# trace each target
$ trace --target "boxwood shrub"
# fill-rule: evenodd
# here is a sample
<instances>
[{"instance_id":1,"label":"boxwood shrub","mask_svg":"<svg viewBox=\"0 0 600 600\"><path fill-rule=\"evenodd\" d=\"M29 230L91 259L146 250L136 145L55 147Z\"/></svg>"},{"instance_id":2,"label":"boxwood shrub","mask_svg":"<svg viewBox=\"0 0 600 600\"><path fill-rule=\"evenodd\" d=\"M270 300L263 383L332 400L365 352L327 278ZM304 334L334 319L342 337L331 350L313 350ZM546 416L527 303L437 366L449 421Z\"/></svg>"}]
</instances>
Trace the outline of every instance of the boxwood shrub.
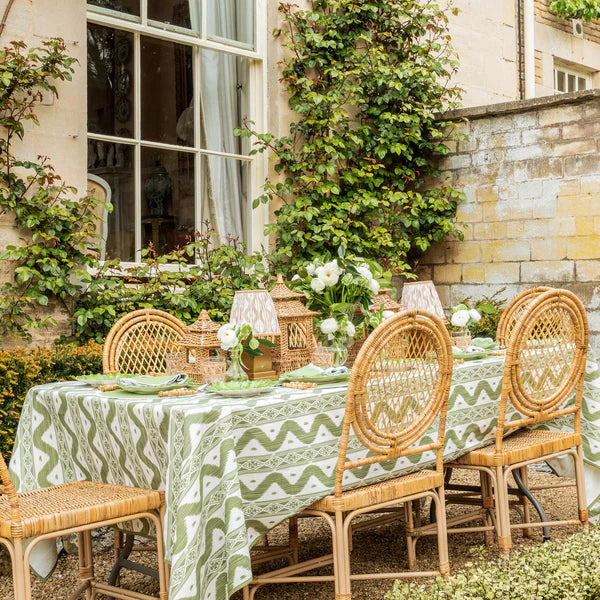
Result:
<instances>
[{"instance_id":1,"label":"boxwood shrub","mask_svg":"<svg viewBox=\"0 0 600 600\"><path fill-rule=\"evenodd\" d=\"M22 405L28 390L35 385L57 381L69 380L78 375L102 372L102 345L91 342L85 345L65 344L30 349L22 348L0 350L0 451L5 459L10 458Z\"/></svg>"},{"instance_id":2,"label":"boxwood shrub","mask_svg":"<svg viewBox=\"0 0 600 600\"><path fill-rule=\"evenodd\" d=\"M563 540L531 546L512 554L510 558L501 557L495 560L488 560L484 549L477 549L475 561L466 564L464 569L447 579L438 578L432 583L419 584L396 581L393 590L386 595L386 600L592 600L600 599L600 527L593 527L587 532L581 532Z\"/></svg>"}]
</instances>

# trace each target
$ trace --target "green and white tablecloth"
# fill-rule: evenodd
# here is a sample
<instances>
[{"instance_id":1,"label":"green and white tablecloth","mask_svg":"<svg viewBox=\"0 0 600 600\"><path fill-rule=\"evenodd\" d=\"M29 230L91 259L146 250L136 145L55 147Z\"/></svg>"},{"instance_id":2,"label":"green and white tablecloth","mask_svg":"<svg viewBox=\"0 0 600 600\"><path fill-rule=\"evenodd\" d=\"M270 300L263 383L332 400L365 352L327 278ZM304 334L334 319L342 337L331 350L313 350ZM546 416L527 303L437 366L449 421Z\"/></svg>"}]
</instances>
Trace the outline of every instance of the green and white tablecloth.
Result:
<instances>
[{"instance_id":1,"label":"green and white tablecloth","mask_svg":"<svg viewBox=\"0 0 600 600\"><path fill-rule=\"evenodd\" d=\"M303 391L283 389L263 397L231 400L205 395L181 398L138 397L119 392L103 393L75 382L44 385L32 389L26 397L10 468L20 491L81 479L86 479L166 490L167 518L165 530L168 559L172 564L170 600L224 600L251 580L250 547L270 528L332 491L345 402L346 387L325 387ZM445 455L449 460L494 439L504 359L498 357L455 366L448 413ZM600 515L600 374L594 361L588 360L582 419L586 467L586 485L591 515ZM346 485L355 486L432 464L432 453L346 472ZM354 439L352 456L365 452ZM569 429L568 418L550 427Z\"/></svg>"}]
</instances>

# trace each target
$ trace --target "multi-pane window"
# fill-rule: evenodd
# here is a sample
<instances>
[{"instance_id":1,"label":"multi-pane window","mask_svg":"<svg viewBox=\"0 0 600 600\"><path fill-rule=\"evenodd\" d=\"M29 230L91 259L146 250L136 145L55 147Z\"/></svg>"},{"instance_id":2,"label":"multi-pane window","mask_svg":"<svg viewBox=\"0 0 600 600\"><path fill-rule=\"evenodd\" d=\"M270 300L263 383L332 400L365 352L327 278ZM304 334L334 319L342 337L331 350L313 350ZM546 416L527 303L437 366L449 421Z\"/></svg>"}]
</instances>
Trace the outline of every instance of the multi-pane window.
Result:
<instances>
[{"instance_id":1,"label":"multi-pane window","mask_svg":"<svg viewBox=\"0 0 600 600\"><path fill-rule=\"evenodd\" d=\"M573 69L572 68L560 65L555 65L554 70L554 87L555 93L564 93L585 90L591 88L591 78L589 73Z\"/></svg>"},{"instance_id":2,"label":"multi-pane window","mask_svg":"<svg viewBox=\"0 0 600 600\"><path fill-rule=\"evenodd\" d=\"M184 243L208 220L220 237L235 236L247 242L251 241L251 194L256 182L255 158L249 155L249 143L235 136L233 131L247 118L260 122L260 104L255 99L263 94L262 55L257 49L256 37L257 7L266 6L259 0L88 0L88 171L101 179L110 191L114 211L108 216L105 234L106 256L127 261L139 261L141 249L150 243L162 254Z\"/></svg>"}]
</instances>

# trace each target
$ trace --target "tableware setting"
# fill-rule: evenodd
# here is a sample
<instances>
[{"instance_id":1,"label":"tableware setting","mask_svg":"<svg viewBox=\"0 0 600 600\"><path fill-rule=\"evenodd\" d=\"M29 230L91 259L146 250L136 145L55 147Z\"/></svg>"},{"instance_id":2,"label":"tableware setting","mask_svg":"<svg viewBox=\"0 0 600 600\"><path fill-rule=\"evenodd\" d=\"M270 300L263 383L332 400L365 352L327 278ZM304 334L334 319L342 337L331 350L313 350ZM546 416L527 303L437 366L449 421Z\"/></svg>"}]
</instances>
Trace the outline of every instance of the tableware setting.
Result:
<instances>
[{"instance_id":1,"label":"tableware setting","mask_svg":"<svg viewBox=\"0 0 600 600\"><path fill-rule=\"evenodd\" d=\"M89 385L93 387L113 385L113 384L117 384L118 379L124 377L131 377L133 376L125 373L107 374L100 373L96 374L84 375L75 377L75 381Z\"/></svg>"},{"instance_id":2,"label":"tableware setting","mask_svg":"<svg viewBox=\"0 0 600 600\"><path fill-rule=\"evenodd\" d=\"M147 375L124 377L118 378L116 382L120 389L127 392L137 394L157 394L160 392L184 388L188 387L190 382L187 374L178 374L174 376L153 376Z\"/></svg>"},{"instance_id":3,"label":"tableware setting","mask_svg":"<svg viewBox=\"0 0 600 600\"><path fill-rule=\"evenodd\" d=\"M285 373L280 376L280 380L286 382L305 382L321 384L332 383L345 382L349 380L351 370L345 366L324 368L316 366L312 363L299 369Z\"/></svg>"},{"instance_id":4,"label":"tableware setting","mask_svg":"<svg viewBox=\"0 0 600 600\"><path fill-rule=\"evenodd\" d=\"M279 386L279 382L272 380L245 380L243 381L215 382L206 387L206 391L224 397L235 397L240 398L251 397L266 394L274 391Z\"/></svg>"}]
</instances>

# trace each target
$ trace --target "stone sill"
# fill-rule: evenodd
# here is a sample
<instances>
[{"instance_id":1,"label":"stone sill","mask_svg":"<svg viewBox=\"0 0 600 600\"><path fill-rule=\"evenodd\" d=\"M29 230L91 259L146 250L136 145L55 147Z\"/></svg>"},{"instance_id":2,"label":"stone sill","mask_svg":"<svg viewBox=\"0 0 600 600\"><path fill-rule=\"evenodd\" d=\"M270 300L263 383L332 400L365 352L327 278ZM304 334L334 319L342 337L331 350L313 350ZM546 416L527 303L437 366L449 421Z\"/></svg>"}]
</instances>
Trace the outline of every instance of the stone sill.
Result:
<instances>
[{"instance_id":1,"label":"stone sill","mask_svg":"<svg viewBox=\"0 0 600 600\"><path fill-rule=\"evenodd\" d=\"M542 109L562 105L572 105L582 103L591 99L600 98L600 89L592 89L576 92L558 94L522 100L499 103L453 110L440 115L439 119L451 121L466 120L470 120L533 111L531 110Z\"/></svg>"}]
</instances>

